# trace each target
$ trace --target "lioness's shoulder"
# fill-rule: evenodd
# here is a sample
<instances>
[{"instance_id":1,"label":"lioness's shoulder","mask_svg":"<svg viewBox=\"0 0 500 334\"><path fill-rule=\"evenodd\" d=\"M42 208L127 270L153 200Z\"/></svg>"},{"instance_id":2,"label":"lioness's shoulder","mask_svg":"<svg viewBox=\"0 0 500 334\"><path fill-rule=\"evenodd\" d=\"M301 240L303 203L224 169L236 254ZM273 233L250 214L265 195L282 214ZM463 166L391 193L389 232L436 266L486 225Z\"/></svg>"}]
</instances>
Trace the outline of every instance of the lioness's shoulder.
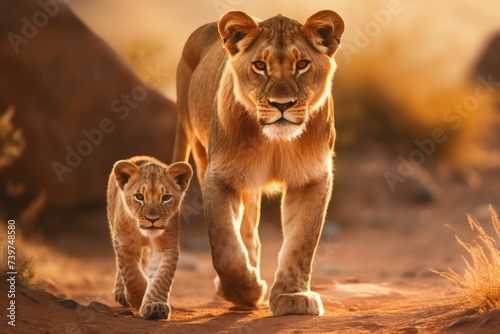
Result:
<instances>
[{"instance_id":1,"label":"lioness's shoulder","mask_svg":"<svg viewBox=\"0 0 500 334\"><path fill-rule=\"evenodd\" d=\"M187 41L183 50L182 58L190 67L194 68L198 64L199 60L203 53L207 48L215 43L219 42L220 38L216 22L212 22L204 25L195 30L190 36Z\"/></svg>"}]
</instances>

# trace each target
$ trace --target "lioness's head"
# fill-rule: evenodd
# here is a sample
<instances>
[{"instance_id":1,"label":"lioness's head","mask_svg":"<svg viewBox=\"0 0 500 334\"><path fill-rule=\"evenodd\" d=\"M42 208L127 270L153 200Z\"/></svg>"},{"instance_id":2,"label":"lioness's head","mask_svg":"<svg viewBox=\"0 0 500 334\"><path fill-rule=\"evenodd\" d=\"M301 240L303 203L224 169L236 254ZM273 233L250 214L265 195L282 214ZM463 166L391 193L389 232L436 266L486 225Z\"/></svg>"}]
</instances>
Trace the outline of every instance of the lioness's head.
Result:
<instances>
[{"instance_id":1,"label":"lioness's head","mask_svg":"<svg viewBox=\"0 0 500 334\"><path fill-rule=\"evenodd\" d=\"M178 210L184 194L188 186L193 173L192 169L188 163L180 162L168 166L157 161L153 161L149 158L147 159L134 161L126 160L122 160L115 163L113 171L117 184L121 191L125 206L131 215L137 219L137 226L143 235L149 237L160 236L168 225L169 220Z\"/></svg>"},{"instance_id":2,"label":"lioness's head","mask_svg":"<svg viewBox=\"0 0 500 334\"><path fill-rule=\"evenodd\" d=\"M333 57L340 44L340 40L344 29L344 22L338 14L329 10L324 10L313 15L303 24L295 20L279 15L264 21L258 22L243 12L237 11L229 11L219 20L218 29L230 58L233 75L235 96L260 124L264 135L271 139L293 140L304 131L308 120L322 105L331 93L331 82L336 66Z\"/></svg>"}]
</instances>

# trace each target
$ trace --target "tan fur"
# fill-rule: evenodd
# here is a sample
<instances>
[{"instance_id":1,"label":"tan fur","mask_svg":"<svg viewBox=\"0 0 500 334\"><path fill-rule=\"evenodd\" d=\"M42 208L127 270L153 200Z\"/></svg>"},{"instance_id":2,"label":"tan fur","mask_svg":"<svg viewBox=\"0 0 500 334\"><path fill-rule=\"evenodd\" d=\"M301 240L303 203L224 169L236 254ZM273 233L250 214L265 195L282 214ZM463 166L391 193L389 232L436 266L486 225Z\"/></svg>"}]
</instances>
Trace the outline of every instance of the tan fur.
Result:
<instances>
[{"instance_id":1,"label":"tan fur","mask_svg":"<svg viewBox=\"0 0 500 334\"><path fill-rule=\"evenodd\" d=\"M265 298L266 284L260 277L260 243L257 231L262 190L271 184L280 183L283 190L282 219L284 242L279 257L279 265L270 294L270 307L274 315L297 314L322 315L323 309L319 295L310 291L310 279L313 260L331 193L335 134L331 82L336 66L333 57L339 46L344 24L339 15L331 11L322 11L310 17L304 24L281 15L259 22L242 12L232 11L225 14L217 24L208 24L199 28L188 39L177 72L178 111L181 125L178 129L174 161L187 159L191 148L203 189L206 221L212 250L213 263L218 275L216 282L218 293L235 304L256 307Z\"/></svg>"},{"instance_id":2,"label":"tan fur","mask_svg":"<svg viewBox=\"0 0 500 334\"><path fill-rule=\"evenodd\" d=\"M114 291L116 301L125 306L131 306L140 310L141 316L147 319L168 319L171 311L168 301L173 277L176 269L179 251L179 212L182 200L192 175L192 169L187 163L181 162L168 166L153 158L144 156L137 156L130 159L117 161L109 178L107 195L109 227L116 256L117 270ZM142 201L136 197L142 195Z\"/></svg>"}]
</instances>

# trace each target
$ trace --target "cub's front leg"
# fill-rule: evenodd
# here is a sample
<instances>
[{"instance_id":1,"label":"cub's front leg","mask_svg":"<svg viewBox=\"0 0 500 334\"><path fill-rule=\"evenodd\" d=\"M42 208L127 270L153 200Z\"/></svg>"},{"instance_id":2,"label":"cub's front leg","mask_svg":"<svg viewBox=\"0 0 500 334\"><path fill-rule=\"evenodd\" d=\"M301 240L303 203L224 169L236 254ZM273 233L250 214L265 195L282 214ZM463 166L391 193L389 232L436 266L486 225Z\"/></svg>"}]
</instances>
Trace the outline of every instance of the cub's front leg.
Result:
<instances>
[{"instance_id":1,"label":"cub's front leg","mask_svg":"<svg viewBox=\"0 0 500 334\"><path fill-rule=\"evenodd\" d=\"M298 314L322 316L324 312L321 299L318 293L310 291L310 281L313 261L323 224L332 188L332 177L330 173L327 179L312 183L300 188L287 188L283 196L282 205L282 220L284 239L283 245L280 252L278 269L275 276L275 281L270 294L270 308L274 316Z\"/></svg>"},{"instance_id":2,"label":"cub's front leg","mask_svg":"<svg viewBox=\"0 0 500 334\"><path fill-rule=\"evenodd\" d=\"M122 305L123 306L128 307L130 306L127 301L126 297L125 288L120 270L118 264L117 264L115 281L114 286L113 292L115 297L115 301Z\"/></svg>"},{"instance_id":3,"label":"cub's front leg","mask_svg":"<svg viewBox=\"0 0 500 334\"><path fill-rule=\"evenodd\" d=\"M141 257L142 253L141 246L136 244L130 245L122 245L115 243L115 251L116 253L118 270L121 277L121 283L117 274L117 279L115 285L115 299L122 298L116 293L121 291L121 285L124 288L125 298L129 305L137 309L141 306L143 297L147 286L147 282L142 269L142 264ZM124 304L119 301L122 305Z\"/></svg>"},{"instance_id":4,"label":"cub's front leg","mask_svg":"<svg viewBox=\"0 0 500 334\"><path fill-rule=\"evenodd\" d=\"M168 233L161 236L151 241L151 256L149 261L148 276L148 286L140 309L140 313L142 317L149 320L166 319L170 319L171 308L168 302L172 283L177 264L179 254L178 237L178 230L174 232L169 229Z\"/></svg>"}]
</instances>

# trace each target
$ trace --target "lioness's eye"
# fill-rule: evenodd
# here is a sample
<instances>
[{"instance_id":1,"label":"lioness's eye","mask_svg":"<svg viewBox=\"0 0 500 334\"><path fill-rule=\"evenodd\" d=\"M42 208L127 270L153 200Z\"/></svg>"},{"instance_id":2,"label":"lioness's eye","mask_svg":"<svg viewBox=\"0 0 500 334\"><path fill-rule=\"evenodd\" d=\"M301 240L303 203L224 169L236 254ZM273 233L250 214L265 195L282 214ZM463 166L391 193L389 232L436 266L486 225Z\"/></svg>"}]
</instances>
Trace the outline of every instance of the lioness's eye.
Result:
<instances>
[{"instance_id":1,"label":"lioness's eye","mask_svg":"<svg viewBox=\"0 0 500 334\"><path fill-rule=\"evenodd\" d=\"M134 195L135 199L139 201L143 201L144 199L144 195L140 193L138 193Z\"/></svg>"},{"instance_id":2,"label":"lioness's eye","mask_svg":"<svg viewBox=\"0 0 500 334\"><path fill-rule=\"evenodd\" d=\"M172 196L170 195L163 195L162 197L162 201L165 202L169 202L172 198Z\"/></svg>"},{"instance_id":3,"label":"lioness's eye","mask_svg":"<svg viewBox=\"0 0 500 334\"><path fill-rule=\"evenodd\" d=\"M305 69L309 64L310 62L306 60L300 60L298 63L297 61L296 68L299 70Z\"/></svg>"},{"instance_id":4,"label":"lioness's eye","mask_svg":"<svg viewBox=\"0 0 500 334\"><path fill-rule=\"evenodd\" d=\"M266 64L264 62L260 61L256 61L254 62L253 63L253 67L255 71L261 72L266 70Z\"/></svg>"}]
</instances>

